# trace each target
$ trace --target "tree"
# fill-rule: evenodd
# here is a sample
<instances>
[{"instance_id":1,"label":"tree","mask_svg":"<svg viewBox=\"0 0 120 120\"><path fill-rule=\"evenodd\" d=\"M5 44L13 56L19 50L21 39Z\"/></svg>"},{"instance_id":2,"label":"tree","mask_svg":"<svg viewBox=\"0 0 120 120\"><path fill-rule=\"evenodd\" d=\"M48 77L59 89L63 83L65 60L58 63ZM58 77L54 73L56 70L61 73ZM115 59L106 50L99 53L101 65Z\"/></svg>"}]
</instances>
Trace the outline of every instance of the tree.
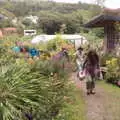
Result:
<instances>
[{"instance_id":1,"label":"tree","mask_svg":"<svg viewBox=\"0 0 120 120\"><path fill-rule=\"evenodd\" d=\"M32 25L32 21L29 19L25 19L21 22L27 27Z\"/></svg>"},{"instance_id":2,"label":"tree","mask_svg":"<svg viewBox=\"0 0 120 120\"><path fill-rule=\"evenodd\" d=\"M13 25L10 20L6 19L2 20L1 20L0 24L0 28L8 27L12 27Z\"/></svg>"},{"instance_id":3,"label":"tree","mask_svg":"<svg viewBox=\"0 0 120 120\"><path fill-rule=\"evenodd\" d=\"M95 4L100 5L98 6L104 7L104 4L106 0L95 0Z\"/></svg>"},{"instance_id":4,"label":"tree","mask_svg":"<svg viewBox=\"0 0 120 120\"><path fill-rule=\"evenodd\" d=\"M62 17L64 17L60 15L62 14L57 13L53 12L55 13L47 12L40 12L39 14L38 27L43 29L43 33L44 32L48 34L55 34L55 33L60 31L60 27L62 23L63 25L63 22Z\"/></svg>"},{"instance_id":5,"label":"tree","mask_svg":"<svg viewBox=\"0 0 120 120\"><path fill-rule=\"evenodd\" d=\"M60 33L63 34L67 31L67 29L66 24L62 24L61 26L60 24Z\"/></svg>"}]
</instances>

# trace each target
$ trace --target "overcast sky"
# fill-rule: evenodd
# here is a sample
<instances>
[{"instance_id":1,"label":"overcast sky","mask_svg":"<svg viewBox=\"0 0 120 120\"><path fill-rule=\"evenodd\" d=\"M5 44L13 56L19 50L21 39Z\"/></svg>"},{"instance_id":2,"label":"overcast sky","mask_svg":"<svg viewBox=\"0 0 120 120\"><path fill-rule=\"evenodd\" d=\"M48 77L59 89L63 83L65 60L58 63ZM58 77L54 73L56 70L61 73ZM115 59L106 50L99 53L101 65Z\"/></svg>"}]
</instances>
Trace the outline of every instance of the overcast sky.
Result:
<instances>
[{"instance_id":1,"label":"overcast sky","mask_svg":"<svg viewBox=\"0 0 120 120\"><path fill-rule=\"evenodd\" d=\"M105 5L106 7L111 8L120 8L120 0L106 0ZM64 2L77 3L80 1L83 2L91 3L95 0L55 0L53 1L60 2Z\"/></svg>"}]
</instances>

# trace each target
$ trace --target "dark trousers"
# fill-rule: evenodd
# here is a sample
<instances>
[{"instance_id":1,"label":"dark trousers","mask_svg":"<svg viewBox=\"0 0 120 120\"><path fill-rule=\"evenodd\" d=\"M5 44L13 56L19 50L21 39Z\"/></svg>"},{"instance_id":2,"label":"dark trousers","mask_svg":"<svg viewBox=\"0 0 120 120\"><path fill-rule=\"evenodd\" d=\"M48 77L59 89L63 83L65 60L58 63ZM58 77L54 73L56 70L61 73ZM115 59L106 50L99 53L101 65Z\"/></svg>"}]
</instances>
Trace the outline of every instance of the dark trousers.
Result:
<instances>
[{"instance_id":1,"label":"dark trousers","mask_svg":"<svg viewBox=\"0 0 120 120\"><path fill-rule=\"evenodd\" d=\"M95 77L91 77L90 74L88 77L87 75L86 88L87 90L91 90L95 88Z\"/></svg>"}]
</instances>

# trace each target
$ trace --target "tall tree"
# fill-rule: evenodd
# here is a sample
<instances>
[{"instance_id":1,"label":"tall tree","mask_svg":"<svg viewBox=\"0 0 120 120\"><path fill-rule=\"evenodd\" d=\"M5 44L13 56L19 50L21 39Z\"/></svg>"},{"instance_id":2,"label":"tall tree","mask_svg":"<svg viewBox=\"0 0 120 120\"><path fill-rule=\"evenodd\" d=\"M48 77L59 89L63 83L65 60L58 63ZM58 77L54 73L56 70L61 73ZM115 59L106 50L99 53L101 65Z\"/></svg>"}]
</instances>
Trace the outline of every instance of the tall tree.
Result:
<instances>
[{"instance_id":1,"label":"tall tree","mask_svg":"<svg viewBox=\"0 0 120 120\"><path fill-rule=\"evenodd\" d=\"M106 0L94 0L95 4L100 5L98 6L104 7L104 4Z\"/></svg>"}]
</instances>

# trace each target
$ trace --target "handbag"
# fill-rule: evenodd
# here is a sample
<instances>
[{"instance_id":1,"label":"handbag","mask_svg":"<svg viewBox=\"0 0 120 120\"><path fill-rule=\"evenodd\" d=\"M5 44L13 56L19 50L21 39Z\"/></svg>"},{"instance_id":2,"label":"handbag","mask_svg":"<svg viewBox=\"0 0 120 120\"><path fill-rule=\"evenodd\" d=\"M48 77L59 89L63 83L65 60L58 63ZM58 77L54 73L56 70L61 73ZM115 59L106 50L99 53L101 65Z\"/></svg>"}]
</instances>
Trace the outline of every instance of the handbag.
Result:
<instances>
[{"instance_id":1,"label":"handbag","mask_svg":"<svg viewBox=\"0 0 120 120\"><path fill-rule=\"evenodd\" d=\"M84 70L80 70L82 71L79 71L79 79L81 80L85 79L85 77L86 75Z\"/></svg>"}]
</instances>

